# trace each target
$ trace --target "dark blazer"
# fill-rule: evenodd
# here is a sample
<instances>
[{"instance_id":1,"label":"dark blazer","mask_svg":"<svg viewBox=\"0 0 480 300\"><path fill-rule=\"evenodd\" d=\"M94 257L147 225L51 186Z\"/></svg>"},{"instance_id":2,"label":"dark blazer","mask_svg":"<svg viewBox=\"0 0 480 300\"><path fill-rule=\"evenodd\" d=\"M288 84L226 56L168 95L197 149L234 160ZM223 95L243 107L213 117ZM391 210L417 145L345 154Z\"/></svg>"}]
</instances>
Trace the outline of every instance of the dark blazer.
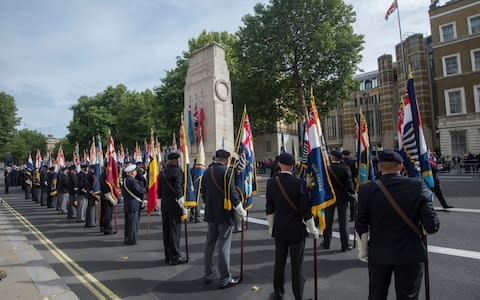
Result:
<instances>
[{"instance_id":1,"label":"dark blazer","mask_svg":"<svg viewBox=\"0 0 480 300\"><path fill-rule=\"evenodd\" d=\"M417 263L425 261L426 252L419 237L414 232L396 212L374 181L360 186L358 212L356 220L356 230L360 236L368 230L370 235L368 259L370 264L391 264L396 265ZM430 190L422 181L412 178L391 174L381 176L380 180L390 192L395 200L409 218L421 229L421 224L428 233L436 233L439 228L439 220L433 206L433 196Z\"/></svg>"},{"instance_id":2,"label":"dark blazer","mask_svg":"<svg viewBox=\"0 0 480 300\"><path fill-rule=\"evenodd\" d=\"M161 204L161 208L162 214L166 214L173 217L179 217L183 214L182 210L176 201L184 195L183 188L184 174L178 165L174 164L167 164L160 174L158 180L158 187L157 192L158 196L162 199Z\"/></svg>"},{"instance_id":3,"label":"dark blazer","mask_svg":"<svg viewBox=\"0 0 480 300\"><path fill-rule=\"evenodd\" d=\"M219 224L227 224L232 225L234 220L234 209L240 202L238 194L236 189L234 176L230 176L231 172L231 168L228 172L226 167L224 164L217 162L213 162L203 175L201 188L202 194L202 198L205 204L205 220L210 223ZM232 205L232 210L229 211L224 209L225 188L224 185L224 174L227 172L227 178L231 179L229 193ZM218 185L218 188L214 182L213 177Z\"/></svg>"},{"instance_id":4,"label":"dark blazer","mask_svg":"<svg viewBox=\"0 0 480 300\"><path fill-rule=\"evenodd\" d=\"M69 185L69 180L68 175L62 172L59 176L57 184L57 189L58 193L68 193Z\"/></svg>"},{"instance_id":5,"label":"dark blazer","mask_svg":"<svg viewBox=\"0 0 480 300\"><path fill-rule=\"evenodd\" d=\"M312 215L304 182L290 174L286 173L279 173L267 181L266 200L266 215L275 213L272 236L277 239L295 242L303 240L307 235L306 227L302 221L310 219ZM298 208L296 212L283 195L275 179L277 175L286 193L289 197L293 204Z\"/></svg>"},{"instance_id":6,"label":"dark blazer","mask_svg":"<svg viewBox=\"0 0 480 300\"><path fill-rule=\"evenodd\" d=\"M78 180L77 173L69 172L68 176L69 180L69 186L68 191L69 189L69 194L74 194L77 192L78 188Z\"/></svg>"},{"instance_id":7,"label":"dark blazer","mask_svg":"<svg viewBox=\"0 0 480 300\"><path fill-rule=\"evenodd\" d=\"M348 193L353 194L354 190L351 172L349 167L342 163L331 163L330 168L335 175L339 182L334 178L330 178L335 191L336 199L336 203L343 204L349 201Z\"/></svg>"},{"instance_id":8,"label":"dark blazer","mask_svg":"<svg viewBox=\"0 0 480 300\"><path fill-rule=\"evenodd\" d=\"M78 184L78 194L82 195L86 195L89 189L88 187L87 178L87 173L81 171L77 174Z\"/></svg>"},{"instance_id":9,"label":"dark blazer","mask_svg":"<svg viewBox=\"0 0 480 300\"><path fill-rule=\"evenodd\" d=\"M351 174L352 182L355 183L357 178L358 173L356 165L356 160L348 158L344 159L343 158L343 162L350 170Z\"/></svg>"},{"instance_id":10,"label":"dark blazer","mask_svg":"<svg viewBox=\"0 0 480 300\"><path fill-rule=\"evenodd\" d=\"M124 210L127 212L135 212L141 209L142 204L133 197L126 189L127 188L134 195L141 200L143 200L143 196L146 191L145 189L138 180L131 176L126 176L124 181L124 185L122 188L122 193L125 201L124 206Z\"/></svg>"}]
</instances>

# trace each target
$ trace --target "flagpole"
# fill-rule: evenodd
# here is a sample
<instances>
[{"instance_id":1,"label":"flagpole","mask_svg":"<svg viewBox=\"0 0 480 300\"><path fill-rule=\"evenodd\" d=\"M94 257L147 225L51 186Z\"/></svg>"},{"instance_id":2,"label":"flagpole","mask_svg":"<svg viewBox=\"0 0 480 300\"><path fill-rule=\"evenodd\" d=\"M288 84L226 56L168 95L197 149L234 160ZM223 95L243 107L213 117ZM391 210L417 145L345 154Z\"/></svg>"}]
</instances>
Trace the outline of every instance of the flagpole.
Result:
<instances>
[{"instance_id":1,"label":"flagpole","mask_svg":"<svg viewBox=\"0 0 480 300\"><path fill-rule=\"evenodd\" d=\"M400 41L402 56L402 62L403 71L405 82L405 87L406 85L407 79L407 75L406 70L407 72L406 64L406 60L403 42L402 36L401 21L400 17L398 0L396 0L397 2L397 12L399 31L400 37Z\"/></svg>"},{"instance_id":2,"label":"flagpole","mask_svg":"<svg viewBox=\"0 0 480 300\"><path fill-rule=\"evenodd\" d=\"M314 237L313 241L314 245L313 251L314 259L314 290L315 300L318 300L318 292L317 273L317 241Z\"/></svg>"}]
</instances>

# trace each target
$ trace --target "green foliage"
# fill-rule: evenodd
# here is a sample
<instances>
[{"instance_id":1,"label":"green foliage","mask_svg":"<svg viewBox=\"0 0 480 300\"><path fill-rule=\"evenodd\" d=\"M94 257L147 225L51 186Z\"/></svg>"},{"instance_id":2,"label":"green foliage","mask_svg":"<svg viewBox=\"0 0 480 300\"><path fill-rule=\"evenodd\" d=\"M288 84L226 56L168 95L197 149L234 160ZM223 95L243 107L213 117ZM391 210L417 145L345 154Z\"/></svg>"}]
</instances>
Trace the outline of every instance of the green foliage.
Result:
<instances>
[{"instance_id":1,"label":"green foliage","mask_svg":"<svg viewBox=\"0 0 480 300\"><path fill-rule=\"evenodd\" d=\"M5 152L11 153L14 163L18 164L22 164L26 163L28 158L28 154L31 153L33 161L35 158L36 150L39 149L44 157L45 155L46 157L47 140L46 136L37 131L27 129L23 129L15 133L9 143L5 147Z\"/></svg>"},{"instance_id":2,"label":"green foliage","mask_svg":"<svg viewBox=\"0 0 480 300\"><path fill-rule=\"evenodd\" d=\"M20 118L17 118L17 110L14 98L4 92L0 92L0 151L3 152L3 149L12 138L15 132L15 128L20 122Z\"/></svg>"},{"instance_id":3,"label":"green foliage","mask_svg":"<svg viewBox=\"0 0 480 300\"><path fill-rule=\"evenodd\" d=\"M312 86L316 95L318 109L325 113L337 106L339 102L347 98L353 86L352 77L361 58L360 52L362 49L363 37L353 33L352 25L355 20L355 14L351 6L339 0L271 0L269 5L257 4L254 9L255 15L246 15L243 19L244 25L238 33L239 41L237 50L239 71L241 80L240 94L249 96L249 106L253 106L252 119L258 121L260 126L272 124L277 120L291 121L302 117L305 110L305 95Z\"/></svg>"}]
</instances>

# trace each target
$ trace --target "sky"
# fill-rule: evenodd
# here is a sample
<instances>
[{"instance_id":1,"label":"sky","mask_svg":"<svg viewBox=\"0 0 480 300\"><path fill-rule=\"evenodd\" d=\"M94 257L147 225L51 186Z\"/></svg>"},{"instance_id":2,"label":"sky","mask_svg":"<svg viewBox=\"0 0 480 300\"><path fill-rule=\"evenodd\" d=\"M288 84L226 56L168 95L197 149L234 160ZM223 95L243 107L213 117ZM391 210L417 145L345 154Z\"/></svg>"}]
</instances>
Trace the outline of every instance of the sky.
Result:
<instances>
[{"instance_id":1,"label":"sky","mask_svg":"<svg viewBox=\"0 0 480 300\"><path fill-rule=\"evenodd\" d=\"M141 91L159 86L166 71L175 67L176 57L188 48L188 40L198 36L202 30L236 32L242 24L242 15L252 14L255 3L268 3L264 0L115 0L41 0L0 0L0 90L14 97L17 105L17 115L22 118L19 128L27 128L60 138L68 133L67 126L72 117L71 106L83 95L92 96L111 86L123 83L130 90ZM394 0L344 0L352 5L358 17L354 25L355 33L364 35L365 44L362 53L363 59L359 66L362 71L377 70L377 57L383 54L393 54L395 45L400 41L396 12L385 22L385 12ZM398 0L399 5L403 36L415 33L430 34L428 14L429 0Z\"/></svg>"}]
</instances>

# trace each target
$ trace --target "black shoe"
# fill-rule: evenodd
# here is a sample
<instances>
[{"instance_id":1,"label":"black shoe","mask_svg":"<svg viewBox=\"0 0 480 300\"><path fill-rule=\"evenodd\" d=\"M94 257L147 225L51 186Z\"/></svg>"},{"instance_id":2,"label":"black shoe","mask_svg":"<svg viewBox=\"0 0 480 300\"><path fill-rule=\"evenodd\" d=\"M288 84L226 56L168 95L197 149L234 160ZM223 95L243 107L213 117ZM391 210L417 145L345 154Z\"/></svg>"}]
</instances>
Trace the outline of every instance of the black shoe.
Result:
<instances>
[{"instance_id":1,"label":"black shoe","mask_svg":"<svg viewBox=\"0 0 480 300\"><path fill-rule=\"evenodd\" d=\"M353 249L351 245L349 245L345 248L342 247L341 251L344 252L349 251Z\"/></svg>"},{"instance_id":2,"label":"black shoe","mask_svg":"<svg viewBox=\"0 0 480 300\"><path fill-rule=\"evenodd\" d=\"M320 245L323 249L330 249L329 246L328 246L323 242L321 242Z\"/></svg>"},{"instance_id":3,"label":"black shoe","mask_svg":"<svg viewBox=\"0 0 480 300\"><path fill-rule=\"evenodd\" d=\"M165 264L170 264L170 259L169 258L165 258L164 262L165 260Z\"/></svg>"},{"instance_id":4,"label":"black shoe","mask_svg":"<svg viewBox=\"0 0 480 300\"><path fill-rule=\"evenodd\" d=\"M239 284L239 278L236 278L232 277L228 283L224 285L220 286L220 289L224 289L232 287L238 284Z\"/></svg>"},{"instance_id":5,"label":"black shoe","mask_svg":"<svg viewBox=\"0 0 480 300\"><path fill-rule=\"evenodd\" d=\"M448 205L443 206L444 210L445 209L453 208L453 206L446 204Z\"/></svg>"},{"instance_id":6,"label":"black shoe","mask_svg":"<svg viewBox=\"0 0 480 300\"><path fill-rule=\"evenodd\" d=\"M211 278L204 278L203 280L204 284L209 284L214 280Z\"/></svg>"},{"instance_id":7,"label":"black shoe","mask_svg":"<svg viewBox=\"0 0 480 300\"><path fill-rule=\"evenodd\" d=\"M186 263L189 261L186 258L180 257L176 259L175 259L170 262L171 265L177 265Z\"/></svg>"}]
</instances>

